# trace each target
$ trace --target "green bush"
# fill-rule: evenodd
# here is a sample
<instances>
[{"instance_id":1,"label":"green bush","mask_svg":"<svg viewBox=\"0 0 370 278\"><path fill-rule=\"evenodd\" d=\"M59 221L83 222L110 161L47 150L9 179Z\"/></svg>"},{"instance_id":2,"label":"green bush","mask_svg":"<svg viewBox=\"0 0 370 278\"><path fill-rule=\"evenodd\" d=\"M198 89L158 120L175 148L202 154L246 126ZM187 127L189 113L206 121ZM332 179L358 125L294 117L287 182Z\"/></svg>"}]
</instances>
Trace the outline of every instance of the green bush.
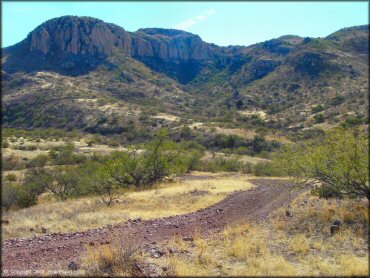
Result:
<instances>
[{"instance_id":1,"label":"green bush","mask_svg":"<svg viewBox=\"0 0 370 278\"><path fill-rule=\"evenodd\" d=\"M287 145L277 153L275 160L277 165L283 169L291 176L295 178L300 182L309 179L318 181L322 184L331 188L335 192L339 192L354 197L361 198L365 197L370 199L369 178L369 158L368 133L360 128L345 129L341 127L327 131L324 137L311 141L298 144Z\"/></svg>"},{"instance_id":2,"label":"green bush","mask_svg":"<svg viewBox=\"0 0 370 278\"><path fill-rule=\"evenodd\" d=\"M82 181L84 177L80 172L70 166L66 166L64 167L59 167L53 170L52 174L45 177L46 184L46 188L52 192L55 195L62 200L66 200L67 198L74 197L82 196L85 192L81 186L83 184Z\"/></svg>"},{"instance_id":3,"label":"green bush","mask_svg":"<svg viewBox=\"0 0 370 278\"><path fill-rule=\"evenodd\" d=\"M320 112L324 110L324 108L321 104L316 106L315 105L312 109L312 112L315 113L315 114Z\"/></svg>"},{"instance_id":4,"label":"green bush","mask_svg":"<svg viewBox=\"0 0 370 278\"><path fill-rule=\"evenodd\" d=\"M27 174L24 182L20 183L10 182L4 182L2 189L2 205L7 211L14 205L15 205L21 208L25 208L36 204L39 195L44 192L44 188L38 183L32 183L29 179L30 175Z\"/></svg>"},{"instance_id":5,"label":"green bush","mask_svg":"<svg viewBox=\"0 0 370 278\"><path fill-rule=\"evenodd\" d=\"M345 128L350 128L358 125L367 124L368 122L368 118L366 116L362 115L355 115L357 116L350 115L341 125Z\"/></svg>"},{"instance_id":6,"label":"green bush","mask_svg":"<svg viewBox=\"0 0 370 278\"><path fill-rule=\"evenodd\" d=\"M24 185L20 185L19 187L18 185L16 200L17 200L17 204L20 208L24 208L29 207L36 204L38 195L30 188L29 187Z\"/></svg>"},{"instance_id":7,"label":"green bush","mask_svg":"<svg viewBox=\"0 0 370 278\"><path fill-rule=\"evenodd\" d=\"M11 173L9 175L8 173L5 177L6 180L12 182L16 181L17 179L16 175Z\"/></svg>"},{"instance_id":8,"label":"green bush","mask_svg":"<svg viewBox=\"0 0 370 278\"><path fill-rule=\"evenodd\" d=\"M42 167L46 166L47 163L49 159L47 155L42 154L40 154L35 157L28 162L26 167L29 168L38 167Z\"/></svg>"},{"instance_id":9,"label":"green bush","mask_svg":"<svg viewBox=\"0 0 370 278\"><path fill-rule=\"evenodd\" d=\"M243 162L242 162L237 158L227 158L220 156L210 160L204 160L199 163L198 170L202 171L217 172L223 171L228 172L236 172L242 169L243 169Z\"/></svg>"},{"instance_id":10,"label":"green bush","mask_svg":"<svg viewBox=\"0 0 370 278\"><path fill-rule=\"evenodd\" d=\"M28 151L32 151L37 150L37 146L35 145L18 145L14 147L14 149L19 150Z\"/></svg>"},{"instance_id":11,"label":"green bush","mask_svg":"<svg viewBox=\"0 0 370 278\"><path fill-rule=\"evenodd\" d=\"M2 184L1 197L1 206L5 208L5 210L9 210L12 206L16 204L17 200L17 189L14 183L9 182L5 182Z\"/></svg>"},{"instance_id":12,"label":"green bush","mask_svg":"<svg viewBox=\"0 0 370 278\"><path fill-rule=\"evenodd\" d=\"M316 123L323 123L325 120L325 116L321 113L317 114L314 116L314 118Z\"/></svg>"},{"instance_id":13,"label":"green bush","mask_svg":"<svg viewBox=\"0 0 370 278\"><path fill-rule=\"evenodd\" d=\"M86 156L82 154L75 154L74 151L75 148L73 144L65 144L65 145L53 147L49 152L49 155L52 160L53 164L58 165L69 165L78 164L82 163L86 161Z\"/></svg>"},{"instance_id":14,"label":"green bush","mask_svg":"<svg viewBox=\"0 0 370 278\"><path fill-rule=\"evenodd\" d=\"M20 159L20 157L13 155L11 155L7 157L3 156L2 159L2 170L5 171L13 170L17 170L25 168L26 164L26 162L25 161Z\"/></svg>"},{"instance_id":15,"label":"green bush","mask_svg":"<svg viewBox=\"0 0 370 278\"><path fill-rule=\"evenodd\" d=\"M343 196L340 191L332 187L328 186L324 184L324 185L316 187L316 188L311 191L311 194L316 195L317 195L321 198L326 198L324 199L333 198L343 198Z\"/></svg>"},{"instance_id":16,"label":"green bush","mask_svg":"<svg viewBox=\"0 0 370 278\"><path fill-rule=\"evenodd\" d=\"M276 167L273 163L269 162L259 162L253 166L253 174L257 176L284 176L285 172L280 169Z\"/></svg>"},{"instance_id":17,"label":"green bush","mask_svg":"<svg viewBox=\"0 0 370 278\"><path fill-rule=\"evenodd\" d=\"M2 144L2 148L9 148L9 142L7 141L3 141Z\"/></svg>"},{"instance_id":18,"label":"green bush","mask_svg":"<svg viewBox=\"0 0 370 278\"><path fill-rule=\"evenodd\" d=\"M337 106L343 103L345 99L345 97L340 95L338 95L336 96L330 100L330 104L334 106Z\"/></svg>"}]
</instances>

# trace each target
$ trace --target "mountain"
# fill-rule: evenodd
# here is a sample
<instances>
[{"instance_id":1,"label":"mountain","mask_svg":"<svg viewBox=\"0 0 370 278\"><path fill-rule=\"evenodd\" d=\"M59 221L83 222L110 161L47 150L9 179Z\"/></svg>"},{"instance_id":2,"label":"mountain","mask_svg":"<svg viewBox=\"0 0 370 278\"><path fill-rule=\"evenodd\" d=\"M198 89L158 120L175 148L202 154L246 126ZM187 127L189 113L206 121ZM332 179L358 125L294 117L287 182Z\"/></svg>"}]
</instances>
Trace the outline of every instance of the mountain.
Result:
<instances>
[{"instance_id":1,"label":"mountain","mask_svg":"<svg viewBox=\"0 0 370 278\"><path fill-rule=\"evenodd\" d=\"M48 21L40 25L18 44L2 49L3 126L30 128L40 127L77 128L90 132L119 133L140 129L148 131L159 126L151 116L163 112L184 118L219 121L232 112L234 125L242 125L246 120L239 117L243 111L264 110L268 116L267 125L272 128L295 126L302 128L314 125L312 118L318 112L312 107L321 106L328 124L334 124L346 118L346 114L356 111L359 117L366 116L368 81L368 25L343 29L324 38L305 38L289 35L246 47L242 46L222 47L204 42L199 36L183 31L171 29L147 28L130 33L121 27L90 17L63 16Z\"/></svg>"}]
</instances>

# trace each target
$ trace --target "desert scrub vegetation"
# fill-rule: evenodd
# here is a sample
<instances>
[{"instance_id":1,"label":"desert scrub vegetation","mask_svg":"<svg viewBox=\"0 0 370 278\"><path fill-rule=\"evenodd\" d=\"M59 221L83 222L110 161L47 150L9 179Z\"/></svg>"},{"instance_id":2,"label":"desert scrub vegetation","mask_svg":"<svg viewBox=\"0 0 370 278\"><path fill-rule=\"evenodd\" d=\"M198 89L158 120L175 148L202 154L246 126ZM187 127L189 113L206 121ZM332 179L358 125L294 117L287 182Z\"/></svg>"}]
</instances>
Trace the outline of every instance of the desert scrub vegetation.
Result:
<instances>
[{"instance_id":1,"label":"desert scrub vegetation","mask_svg":"<svg viewBox=\"0 0 370 278\"><path fill-rule=\"evenodd\" d=\"M31 138L31 139L36 141L42 139L58 139L58 140L62 138L67 139L74 139L81 138L83 134L76 130L69 131L58 129L38 129L30 130L11 128L2 128L2 134L3 138Z\"/></svg>"},{"instance_id":2,"label":"desert scrub vegetation","mask_svg":"<svg viewBox=\"0 0 370 278\"><path fill-rule=\"evenodd\" d=\"M195 169L200 171L217 172L240 172L246 174L251 174L257 176L283 176L287 174L283 169L275 167L273 163L269 161L261 161L254 163L242 160L242 157L229 156L225 156L215 155L215 157L208 159L204 159L197 163Z\"/></svg>"},{"instance_id":3,"label":"desert scrub vegetation","mask_svg":"<svg viewBox=\"0 0 370 278\"><path fill-rule=\"evenodd\" d=\"M186 126L179 130L173 131L170 134L171 138L176 141L185 140L191 140L196 142L209 150L216 151L220 151L252 156L259 155L263 153L269 153L278 149L283 144L275 140L268 140L262 135L251 133L254 134L251 138L246 138L242 132L247 132L247 130L240 129L241 134L226 134L218 133L216 128L212 129L209 131L197 129L193 130Z\"/></svg>"},{"instance_id":4,"label":"desert scrub vegetation","mask_svg":"<svg viewBox=\"0 0 370 278\"><path fill-rule=\"evenodd\" d=\"M142 243L134 240L131 238L122 238L113 242L112 247L104 246L95 247L87 246L86 253L82 261L82 268L85 274L93 276L107 276L105 275L113 276L130 276L138 274L137 263L140 259L139 251L142 247Z\"/></svg>"},{"instance_id":5,"label":"desert scrub vegetation","mask_svg":"<svg viewBox=\"0 0 370 278\"><path fill-rule=\"evenodd\" d=\"M298 196L291 204L289 208L293 215L287 216L286 212L287 208L282 208L272 213L269 221L256 223L238 223L228 226L222 231L207 238L202 238L194 234L194 241L187 241L175 238L162 244L159 249L166 255L154 261L150 258L150 254L143 254L140 260L156 264L159 269L168 269L161 275L166 276L274 276L335 276L342 275L346 276L367 275L369 254L367 246L368 222L369 213L367 208L368 202L365 198L359 202L350 198L326 200L313 195L306 191ZM340 230L334 234L330 234L330 227L334 220L341 221Z\"/></svg>"},{"instance_id":6,"label":"desert scrub vegetation","mask_svg":"<svg viewBox=\"0 0 370 278\"><path fill-rule=\"evenodd\" d=\"M194 170L202 154L201 150L194 148L193 144L177 144L168 138L167 132L164 128L155 135L155 139L144 146L144 151L139 152L138 150L133 148L124 152L117 151L105 156L93 155L89 157L79 154L74 153L75 148L73 144L66 144L53 147L49 152L48 158L38 156L29 163L34 166L39 165L42 167L30 168L27 174L30 178L26 179L21 185L16 185L26 189L32 176L33 184L38 184L38 190L39 194L34 194L26 190L32 197L33 202L28 202L29 206L35 204L37 200L37 196L44 192L50 192L62 200L90 195L99 195L105 204L110 205L123 191L133 187L143 187L152 185L167 176L173 176L182 174ZM56 167L50 168L42 168L48 161ZM9 187L16 187L16 186L9 183Z\"/></svg>"},{"instance_id":7,"label":"desert scrub vegetation","mask_svg":"<svg viewBox=\"0 0 370 278\"><path fill-rule=\"evenodd\" d=\"M60 200L54 194L44 193L39 196L37 204L26 209L4 211L3 218L9 220L10 224L2 226L3 238L28 237L42 234L41 227L46 228L50 233L57 232L69 232L85 230L102 226L121 223L131 219L140 218L144 220L183 214L195 211L210 206L223 200L227 195L236 190L248 190L254 186L248 181L249 176L237 174L193 172L189 179L160 182L148 187L134 187L120 192L119 197L109 207L104 204L99 196L90 196Z\"/></svg>"},{"instance_id":8,"label":"desert scrub vegetation","mask_svg":"<svg viewBox=\"0 0 370 278\"><path fill-rule=\"evenodd\" d=\"M342 127L338 127L329 131L321 138L285 146L278 152L275 159L276 167L281 169L294 178L299 183L303 183L309 180L319 182L320 184L317 190L322 197L340 196L347 195L354 198L360 198L365 197L370 199L369 176L369 160L368 133L359 127L348 129Z\"/></svg>"}]
</instances>

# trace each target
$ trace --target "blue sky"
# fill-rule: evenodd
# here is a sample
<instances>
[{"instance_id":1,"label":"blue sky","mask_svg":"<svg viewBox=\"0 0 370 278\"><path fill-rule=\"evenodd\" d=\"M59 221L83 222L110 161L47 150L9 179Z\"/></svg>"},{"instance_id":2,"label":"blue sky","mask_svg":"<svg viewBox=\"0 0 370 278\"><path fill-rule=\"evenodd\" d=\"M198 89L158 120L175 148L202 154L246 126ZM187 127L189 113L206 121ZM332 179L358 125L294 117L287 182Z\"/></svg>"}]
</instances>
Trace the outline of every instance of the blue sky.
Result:
<instances>
[{"instance_id":1,"label":"blue sky","mask_svg":"<svg viewBox=\"0 0 370 278\"><path fill-rule=\"evenodd\" d=\"M11 2L2 2L2 46L5 47L16 43L24 39L38 25L49 19L65 15L92 16L120 26L129 31L135 31L140 28L153 27L182 29L201 36L204 41L224 46L229 45L248 45L289 34L314 37L323 37L344 27L368 24L368 2L263 2L259 3L255 2Z\"/></svg>"}]
</instances>

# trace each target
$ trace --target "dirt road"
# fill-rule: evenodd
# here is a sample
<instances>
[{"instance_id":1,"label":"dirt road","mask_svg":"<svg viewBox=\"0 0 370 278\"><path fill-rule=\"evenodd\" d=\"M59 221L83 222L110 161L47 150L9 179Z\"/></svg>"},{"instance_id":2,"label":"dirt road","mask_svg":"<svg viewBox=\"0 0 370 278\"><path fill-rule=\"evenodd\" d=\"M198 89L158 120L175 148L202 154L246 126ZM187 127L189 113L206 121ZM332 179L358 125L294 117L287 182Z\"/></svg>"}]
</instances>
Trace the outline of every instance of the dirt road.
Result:
<instances>
[{"instance_id":1,"label":"dirt road","mask_svg":"<svg viewBox=\"0 0 370 278\"><path fill-rule=\"evenodd\" d=\"M87 245L109 245L117 239L124 238L137 241L145 244L168 239L176 235L183 236L191 236L196 231L201 234L217 232L229 224L238 221L256 221L266 219L270 212L290 202L297 193L287 181L270 179L256 179L249 181L258 186L250 190L234 192L219 203L201 210L189 214L144 221L139 219L116 225L79 232L60 234L52 234L26 239L10 239L2 242L2 274L20 276L36 274L41 270L65 269L73 261L79 263L79 257L84 251Z\"/></svg>"}]
</instances>

